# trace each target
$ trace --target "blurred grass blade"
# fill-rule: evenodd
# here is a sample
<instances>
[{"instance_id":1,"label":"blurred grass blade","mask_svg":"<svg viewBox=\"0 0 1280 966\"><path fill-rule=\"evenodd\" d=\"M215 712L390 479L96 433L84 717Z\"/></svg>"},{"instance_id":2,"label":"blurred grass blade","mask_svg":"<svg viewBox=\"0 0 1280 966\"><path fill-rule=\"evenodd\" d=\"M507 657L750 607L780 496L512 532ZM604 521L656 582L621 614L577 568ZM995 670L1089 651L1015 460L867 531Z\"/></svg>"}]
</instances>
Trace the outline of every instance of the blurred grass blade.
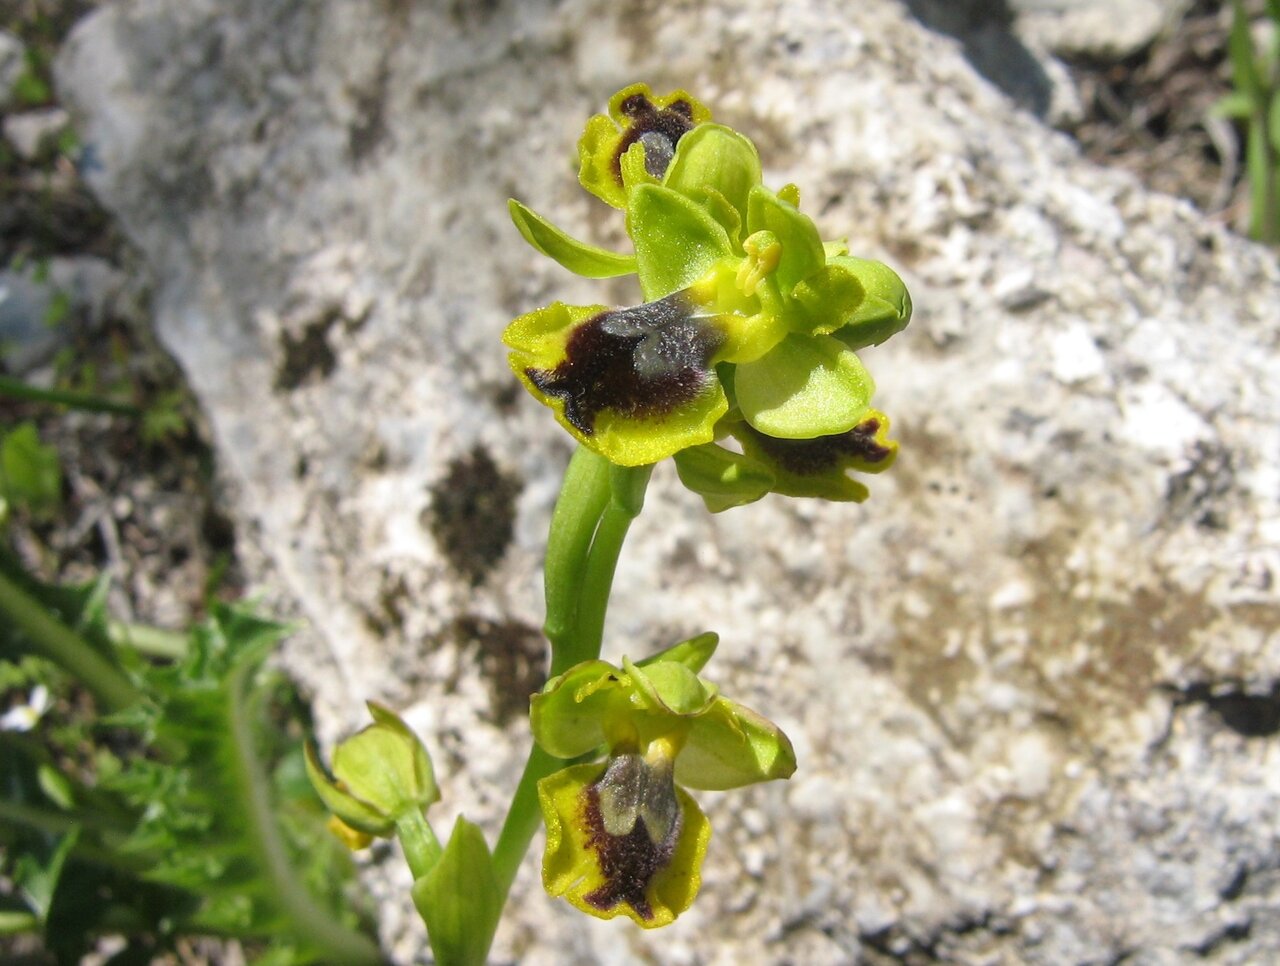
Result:
<instances>
[{"instance_id":1,"label":"blurred grass blade","mask_svg":"<svg viewBox=\"0 0 1280 966\"><path fill-rule=\"evenodd\" d=\"M95 412L103 412L134 417L140 417L142 411L133 405L74 390L46 389L30 385L12 377L0 376L0 395L28 401L68 406L73 409Z\"/></svg>"},{"instance_id":2,"label":"blurred grass blade","mask_svg":"<svg viewBox=\"0 0 1280 966\"><path fill-rule=\"evenodd\" d=\"M1233 0L1233 17L1228 39L1228 51L1232 65L1234 82L1238 90L1250 97L1257 106L1264 97L1263 83L1257 67L1248 18L1241 0Z\"/></svg>"}]
</instances>

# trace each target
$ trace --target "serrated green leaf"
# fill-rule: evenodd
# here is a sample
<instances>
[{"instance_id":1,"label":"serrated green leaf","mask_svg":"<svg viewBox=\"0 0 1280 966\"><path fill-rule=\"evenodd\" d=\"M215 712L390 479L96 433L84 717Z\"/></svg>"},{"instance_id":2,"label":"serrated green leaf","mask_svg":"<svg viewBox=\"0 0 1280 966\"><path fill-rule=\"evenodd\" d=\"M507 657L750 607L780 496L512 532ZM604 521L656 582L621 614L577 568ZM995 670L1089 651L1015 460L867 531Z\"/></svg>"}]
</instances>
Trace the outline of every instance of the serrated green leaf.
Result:
<instances>
[{"instance_id":1,"label":"serrated green leaf","mask_svg":"<svg viewBox=\"0 0 1280 966\"><path fill-rule=\"evenodd\" d=\"M60 463L56 451L40 442L36 426L30 422L24 422L0 436L0 499L14 505L26 506L35 514L48 515L60 504L62 480Z\"/></svg>"},{"instance_id":2,"label":"serrated green leaf","mask_svg":"<svg viewBox=\"0 0 1280 966\"><path fill-rule=\"evenodd\" d=\"M551 258L571 272L588 278L607 278L634 274L637 270L635 256L613 252L579 241L514 199L509 199L508 206L511 218L521 235L534 249Z\"/></svg>"},{"instance_id":3,"label":"serrated green leaf","mask_svg":"<svg viewBox=\"0 0 1280 966\"><path fill-rule=\"evenodd\" d=\"M429 939L437 962L449 966L483 966L502 911L503 898L494 873L491 854L481 831L477 826L459 816L440 860L431 871L414 883L412 893L415 904L427 925Z\"/></svg>"}]
</instances>

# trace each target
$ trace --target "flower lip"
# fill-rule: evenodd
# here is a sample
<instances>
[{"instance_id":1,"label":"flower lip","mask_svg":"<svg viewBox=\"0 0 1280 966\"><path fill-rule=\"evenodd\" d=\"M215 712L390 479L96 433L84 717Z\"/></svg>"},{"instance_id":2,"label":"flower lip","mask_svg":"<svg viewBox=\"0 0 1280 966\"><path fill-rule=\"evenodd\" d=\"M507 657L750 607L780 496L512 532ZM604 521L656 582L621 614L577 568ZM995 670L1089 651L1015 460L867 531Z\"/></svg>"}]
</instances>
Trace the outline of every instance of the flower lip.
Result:
<instances>
[{"instance_id":1,"label":"flower lip","mask_svg":"<svg viewBox=\"0 0 1280 966\"><path fill-rule=\"evenodd\" d=\"M638 142L643 145L645 153L645 168L654 178L661 178L674 155L676 146L682 136L694 127L694 109L689 101L677 98L664 107L655 106L645 93L638 91L625 98L619 105L619 112L631 121L619 141L612 158L612 172L619 186L623 185L621 166L622 157L632 145Z\"/></svg>"},{"instance_id":2,"label":"flower lip","mask_svg":"<svg viewBox=\"0 0 1280 966\"><path fill-rule=\"evenodd\" d=\"M660 417L697 398L713 379L710 360L725 338L716 327L694 315L692 302L680 292L659 300L629 308L603 312L578 325L568 339L563 360L552 370L525 368L525 375L542 394L564 400L564 418L586 437L594 433L597 414L607 409L629 418Z\"/></svg>"},{"instance_id":3,"label":"flower lip","mask_svg":"<svg viewBox=\"0 0 1280 966\"><path fill-rule=\"evenodd\" d=\"M587 826L587 845L595 852L604 881L600 886L583 897L585 902L605 913L624 901L644 920L653 920L654 913L646 895L653 877L669 865L683 829L683 817L673 778L673 770L670 758L624 754L613 757L603 775L584 791L583 816Z\"/></svg>"}]
</instances>

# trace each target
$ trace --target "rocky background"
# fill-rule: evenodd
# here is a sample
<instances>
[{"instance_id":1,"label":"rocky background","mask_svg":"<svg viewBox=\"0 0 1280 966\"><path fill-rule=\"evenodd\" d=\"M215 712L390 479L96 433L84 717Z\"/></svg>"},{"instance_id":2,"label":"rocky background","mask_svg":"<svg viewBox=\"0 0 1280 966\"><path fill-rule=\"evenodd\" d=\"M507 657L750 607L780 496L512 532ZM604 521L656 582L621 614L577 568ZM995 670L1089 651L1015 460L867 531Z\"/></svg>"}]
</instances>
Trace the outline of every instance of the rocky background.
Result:
<instances>
[{"instance_id":1,"label":"rocky background","mask_svg":"<svg viewBox=\"0 0 1280 966\"><path fill-rule=\"evenodd\" d=\"M864 506L826 506L774 498L712 518L662 465L620 564L605 656L639 655L709 628L723 637L708 676L782 724L796 743L801 768L791 782L701 798L715 830L698 903L672 927L653 934L587 919L542 895L531 854L495 944L495 961L528 963L1259 962L1280 958L1280 771L1280 508L1280 263L1201 210L1091 160L1052 124L1088 132L1115 77L1077 69L1106 58L1139 87L1150 48L1188 15L1222 19L1190 1L1113 4L1043 0L1004 4L907 0L759 2L117 0L81 21L57 54L58 92L81 140L78 171L135 253L156 335L181 368L205 418L244 583L307 624L280 656L313 695L324 740L359 727L369 697L399 707L425 738L445 788L437 828L461 811L495 833L528 744L522 709L542 670L540 552L570 441L508 374L498 336L510 317L551 300L634 302L626 286L571 278L519 242L504 205L514 195L579 234L616 245L619 225L575 184L572 148L585 118L628 81L689 89L759 145L770 184L795 181L823 232L900 269L918 306L910 329L867 356L904 452ZM398 855L373 853L366 880L382 898L383 938L399 963L428 958ZM1111 126L1112 155L1141 156L1143 129ZM1230 204L1230 174L1202 190ZM1193 110L1199 87L1165 105Z\"/></svg>"}]
</instances>

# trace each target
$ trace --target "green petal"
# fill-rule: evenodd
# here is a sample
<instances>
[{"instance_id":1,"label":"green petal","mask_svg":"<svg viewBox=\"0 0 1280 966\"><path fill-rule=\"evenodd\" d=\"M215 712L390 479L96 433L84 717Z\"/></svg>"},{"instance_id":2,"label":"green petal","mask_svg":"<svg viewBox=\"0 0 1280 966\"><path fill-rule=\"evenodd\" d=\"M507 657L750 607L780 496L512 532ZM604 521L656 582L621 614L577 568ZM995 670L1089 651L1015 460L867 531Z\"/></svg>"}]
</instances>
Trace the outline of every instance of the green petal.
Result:
<instances>
[{"instance_id":1,"label":"green petal","mask_svg":"<svg viewBox=\"0 0 1280 966\"><path fill-rule=\"evenodd\" d=\"M822 268L826 260L822 241L812 221L794 206L782 200L760 184L750 189L747 226L749 233L765 230L773 232L782 243L782 253L775 275L781 293L785 296L790 294L795 285Z\"/></svg>"},{"instance_id":2,"label":"green petal","mask_svg":"<svg viewBox=\"0 0 1280 966\"><path fill-rule=\"evenodd\" d=\"M658 662L678 662L695 673L699 672L708 662L715 652L719 639L715 632L707 632L679 643L635 663L638 668L646 668Z\"/></svg>"},{"instance_id":3,"label":"green petal","mask_svg":"<svg viewBox=\"0 0 1280 966\"><path fill-rule=\"evenodd\" d=\"M676 760L676 781L692 789L724 790L770 780L790 778L796 767L794 751L789 740L773 723L747 708L721 696L706 713L694 719L685 744Z\"/></svg>"},{"instance_id":4,"label":"green petal","mask_svg":"<svg viewBox=\"0 0 1280 966\"><path fill-rule=\"evenodd\" d=\"M698 202L706 202L713 192L728 202L738 214L739 225L746 223L749 191L761 182L761 165L755 146L745 137L729 128L718 124L704 124L691 131L680 140L673 160L663 180L664 185Z\"/></svg>"},{"instance_id":5,"label":"green petal","mask_svg":"<svg viewBox=\"0 0 1280 966\"><path fill-rule=\"evenodd\" d=\"M657 185L640 185L631 192L628 203L628 229L635 245L639 280L646 301L652 301L688 287L708 273L716 261L731 254L731 245L725 230L702 206L673 190Z\"/></svg>"},{"instance_id":6,"label":"green petal","mask_svg":"<svg viewBox=\"0 0 1280 966\"><path fill-rule=\"evenodd\" d=\"M855 354L837 340L828 336L806 336L793 334L758 361L737 366L735 372L735 390L738 405L749 424L766 435L788 439L805 439L849 431L867 414L875 383Z\"/></svg>"},{"instance_id":7,"label":"green petal","mask_svg":"<svg viewBox=\"0 0 1280 966\"><path fill-rule=\"evenodd\" d=\"M508 204L511 217L522 236L534 249L556 261L569 270L584 277L597 278L615 277L636 273L635 256L616 253L590 245L573 238L516 200L509 199Z\"/></svg>"},{"instance_id":8,"label":"green petal","mask_svg":"<svg viewBox=\"0 0 1280 966\"><path fill-rule=\"evenodd\" d=\"M715 699L717 688L701 680L693 670L681 663L673 661L660 661L640 668L624 657L623 666L633 683L643 694L654 713L686 717L697 716L705 713Z\"/></svg>"},{"instance_id":9,"label":"green petal","mask_svg":"<svg viewBox=\"0 0 1280 966\"><path fill-rule=\"evenodd\" d=\"M684 486L702 496L709 512L716 513L734 507L748 504L760 499L773 488L775 477L766 467L743 454L733 452L715 444L708 444L683 450L675 455L677 473Z\"/></svg>"}]
</instances>

